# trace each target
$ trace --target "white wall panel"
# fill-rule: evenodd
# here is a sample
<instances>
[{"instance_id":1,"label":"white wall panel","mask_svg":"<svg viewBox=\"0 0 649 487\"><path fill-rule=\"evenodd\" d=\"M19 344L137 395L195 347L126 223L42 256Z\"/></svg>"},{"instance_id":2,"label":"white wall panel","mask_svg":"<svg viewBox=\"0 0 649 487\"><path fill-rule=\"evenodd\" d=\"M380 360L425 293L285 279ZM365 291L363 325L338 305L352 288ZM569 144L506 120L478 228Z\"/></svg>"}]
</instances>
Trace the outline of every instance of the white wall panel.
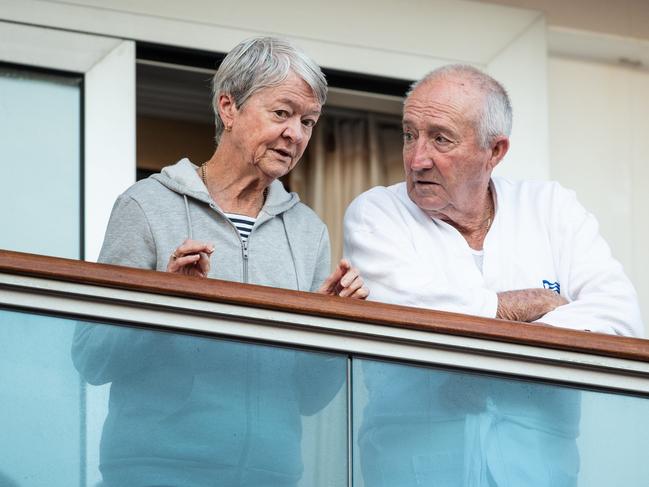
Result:
<instances>
[{"instance_id":1,"label":"white wall panel","mask_svg":"<svg viewBox=\"0 0 649 487\"><path fill-rule=\"evenodd\" d=\"M546 25L543 17L539 16L524 32L488 63L486 70L502 83L508 91L512 101L514 116L510 151L496 169L496 174L517 179L547 179L549 175L548 142L547 64L546 59Z\"/></svg>"},{"instance_id":2,"label":"white wall panel","mask_svg":"<svg viewBox=\"0 0 649 487\"><path fill-rule=\"evenodd\" d=\"M85 231L85 259L95 261L98 257L112 207L117 196L135 182L136 168L135 145L136 135L135 112L135 44L130 41L122 41L111 52L95 63L85 76Z\"/></svg>"},{"instance_id":3,"label":"white wall panel","mask_svg":"<svg viewBox=\"0 0 649 487\"><path fill-rule=\"evenodd\" d=\"M646 229L646 213L649 209L649 172L646 167L649 156L649 117L649 73L615 65L579 60L551 57L549 63L549 85L551 177L559 181L565 186L574 189L583 205L597 217L603 234L617 259L621 261L638 290L646 327L649 314L649 256L646 250L649 246L649 233Z\"/></svg>"},{"instance_id":4,"label":"white wall panel","mask_svg":"<svg viewBox=\"0 0 649 487\"><path fill-rule=\"evenodd\" d=\"M631 243L631 267L630 271L640 297L648 338L649 336L649 217L649 161L649 71L631 71L629 87L629 95L630 99L629 138L631 149L631 219L632 238Z\"/></svg>"}]
</instances>

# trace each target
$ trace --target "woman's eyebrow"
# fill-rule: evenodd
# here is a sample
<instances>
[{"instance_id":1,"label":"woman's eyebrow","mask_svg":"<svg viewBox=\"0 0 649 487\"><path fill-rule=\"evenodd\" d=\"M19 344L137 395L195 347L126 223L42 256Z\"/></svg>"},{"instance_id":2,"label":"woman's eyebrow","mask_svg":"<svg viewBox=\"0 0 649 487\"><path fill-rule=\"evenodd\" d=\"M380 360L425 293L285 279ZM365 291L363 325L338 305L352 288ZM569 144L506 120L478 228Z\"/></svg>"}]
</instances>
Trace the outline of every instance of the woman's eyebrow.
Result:
<instances>
[{"instance_id":1,"label":"woman's eyebrow","mask_svg":"<svg viewBox=\"0 0 649 487\"><path fill-rule=\"evenodd\" d=\"M292 108L301 107L301 103L296 103L294 99L285 97L282 97L275 101L278 103L286 104L292 107ZM311 115L320 115L321 113L321 106L310 111L307 111L306 114Z\"/></svg>"}]
</instances>

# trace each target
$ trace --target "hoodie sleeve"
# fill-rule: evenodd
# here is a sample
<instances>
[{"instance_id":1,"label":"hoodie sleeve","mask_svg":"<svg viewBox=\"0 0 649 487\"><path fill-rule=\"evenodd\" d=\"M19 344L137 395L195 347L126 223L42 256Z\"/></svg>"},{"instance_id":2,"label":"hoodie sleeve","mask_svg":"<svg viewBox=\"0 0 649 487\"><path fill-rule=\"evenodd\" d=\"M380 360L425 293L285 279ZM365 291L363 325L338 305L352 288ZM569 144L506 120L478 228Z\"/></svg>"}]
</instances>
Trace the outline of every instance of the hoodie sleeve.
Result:
<instances>
[{"instance_id":1,"label":"hoodie sleeve","mask_svg":"<svg viewBox=\"0 0 649 487\"><path fill-rule=\"evenodd\" d=\"M317 252L317 258L313 281L311 287L310 291L313 292L317 291L322 284L329 275L331 271L330 242L328 232L326 225L322 225L322 232L321 234Z\"/></svg>"},{"instance_id":2,"label":"hoodie sleeve","mask_svg":"<svg viewBox=\"0 0 649 487\"><path fill-rule=\"evenodd\" d=\"M157 257L154 238L148 221L144 212L138 202L127 194L122 194L116 201L112 211L99 258L99 262L118 265L155 270Z\"/></svg>"},{"instance_id":3,"label":"hoodie sleeve","mask_svg":"<svg viewBox=\"0 0 649 487\"><path fill-rule=\"evenodd\" d=\"M295 379L299 395L300 413L305 416L312 416L328 405L341 389L347 378L347 362L345 356L328 356L324 354L309 352L299 352L295 371Z\"/></svg>"},{"instance_id":4,"label":"hoodie sleeve","mask_svg":"<svg viewBox=\"0 0 649 487\"><path fill-rule=\"evenodd\" d=\"M115 381L153 364L161 366L174 352L172 334L123 326L108 325L79 322L76 326L72 344L71 354L74 365L81 375L89 384L99 385Z\"/></svg>"},{"instance_id":5,"label":"hoodie sleeve","mask_svg":"<svg viewBox=\"0 0 649 487\"><path fill-rule=\"evenodd\" d=\"M107 383L137 370L168 351L163 345L170 341L164 334L137 329L126 326L117 326L80 323L76 327L71 351L73 363L84 379L91 384L96 385ZM148 221L139 204L130 196L123 194L117 200L113 208L98 261L103 263L150 269L155 269L156 256L155 245Z\"/></svg>"}]
</instances>

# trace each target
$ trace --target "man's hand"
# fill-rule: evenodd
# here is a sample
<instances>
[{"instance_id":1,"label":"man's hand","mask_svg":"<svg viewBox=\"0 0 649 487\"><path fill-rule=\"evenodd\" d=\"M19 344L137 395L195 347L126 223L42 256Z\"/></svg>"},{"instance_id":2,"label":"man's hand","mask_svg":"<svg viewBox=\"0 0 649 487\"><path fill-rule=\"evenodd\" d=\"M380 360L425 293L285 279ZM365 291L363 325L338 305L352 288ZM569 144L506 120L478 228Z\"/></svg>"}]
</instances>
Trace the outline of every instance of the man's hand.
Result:
<instances>
[{"instance_id":1,"label":"man's hand","mask_svg":"<svg viewBox=\"0 0 649 487\"><path fill-rule=\"evenodd\" d=\"M176 273L201 277L207 277L210 269L210 257L214 250L214 245L206 243L187 239L171 255L168 262L166 271Z\"/></svg>"},{"instance_id":2,"label":"man's hand","mask_svg":"<svg viewBox=\"0 0 649 487\"><path fill-rule=\"evenodd\" d=\"M332 274L326 279L316 293L331 295L335 295L343 297L349 297L357 299L366 299L369 294L369 290L364 284L363 280L357 269L352 267L349 261L342 259Z\"/></svg>"},{"instance_id":3,"label":"man's hand","mask_svg":"<svg viewBox=\"0 0 649 487\"><path fill-rule=\"evenodd\" d=\"M506 291L498 293L498 301L497 318L515 321L532 322L537 320L549 312L560 306L568 303L567 300L555 292L547 289L535 288L510 291Z\"/></svg>"}]
</instances>

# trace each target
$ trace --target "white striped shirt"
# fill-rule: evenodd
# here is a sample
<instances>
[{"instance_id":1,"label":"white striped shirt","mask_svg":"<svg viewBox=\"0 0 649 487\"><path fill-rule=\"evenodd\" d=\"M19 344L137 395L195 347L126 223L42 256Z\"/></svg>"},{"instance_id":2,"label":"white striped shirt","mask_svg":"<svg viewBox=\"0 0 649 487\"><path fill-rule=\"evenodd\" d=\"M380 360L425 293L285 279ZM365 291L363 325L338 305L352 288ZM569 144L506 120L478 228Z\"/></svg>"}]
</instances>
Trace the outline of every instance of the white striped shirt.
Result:
<instances>
[{"instance_id":1,"label":"white striped shirt","mask_svg":"<svg viewBox=\"0 0 649 487\"><path fill-rule=\"evenodd\" d=\"M243 242L247 241L253 226L257 218L249 217L249 216L232 213L225 213L226 216L232 223L236 228Z\"/></svg>"}]
</instances>

